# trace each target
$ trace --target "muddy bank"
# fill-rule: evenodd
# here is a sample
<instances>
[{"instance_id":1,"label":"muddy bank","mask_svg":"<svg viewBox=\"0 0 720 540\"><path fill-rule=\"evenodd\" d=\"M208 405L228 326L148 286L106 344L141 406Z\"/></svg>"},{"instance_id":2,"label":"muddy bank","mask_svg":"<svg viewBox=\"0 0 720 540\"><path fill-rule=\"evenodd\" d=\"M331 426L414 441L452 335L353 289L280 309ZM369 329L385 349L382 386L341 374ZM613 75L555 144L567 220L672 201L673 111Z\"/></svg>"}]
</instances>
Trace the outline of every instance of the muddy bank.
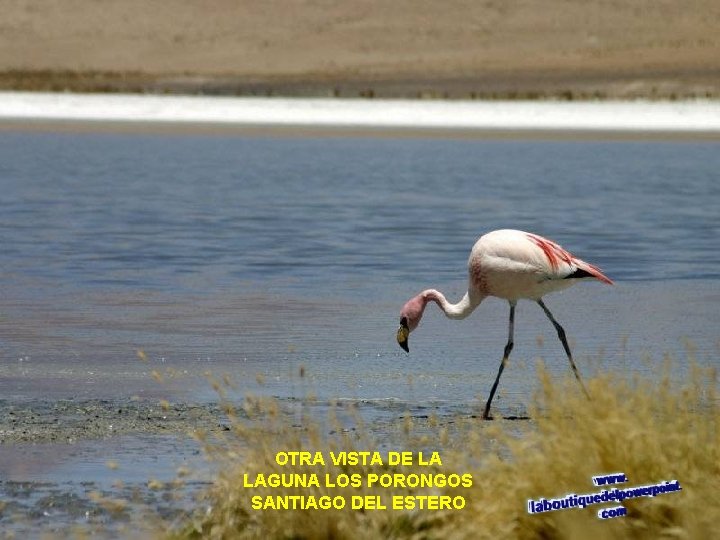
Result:
<instances>
[{"instance_id":1,"label":"muddy bank","mask_svg":"<svg viewBox=\"0 0 720 540\"><path fill-rule=\"evenodd\" d=\"M190 434L198 429L209 432L222 430L220 410L214 405L162 404L157 402L122 400L63 400L20 403L0 401L0 530L17 538L33 538L45 535L50 538L79 537L89 535L100 538L153 538L168 524L181 519L194 504L195 497L210 484L212 473L204 461L200 445Z\"/></svg>"},{"instance_id":2,"label":"muddy bank","mask_svg":"<svg viewBox=\"0 0 720 540\"><path fill-rule=\"evenodd\" d=\"M190 434L196 431L209 433L208 441L218 450L224 443L216 436L229 435L231 441L242 442L235 438L221 404L166 403L153 401L88 399L82 400L36 401L25 403L0 401L0 529L20 539L47 535L51 538L92 536L96 538L159 538L162 531L183 526L190 515L203 510L208 503L203 497L212 484L215 472L224 462L209 462L201 444ZM364 429L377 441L377 450L393 449L411 424L418 435L431 434L440 426L446 428L450 441L469 422L479 422L474 410L430 407L391 402L378 404L361 401L336 403L289 399L278 402L269 400L267 406L277 403L284 425L304 432L312 422L319 422L323 433L330 437L336 436L339 430L363 441ZM532 423L511 415L505 420L521 431L529 428ZM262 414L249 421L241 412L241 422L263 428ZM360 416L368 421L364 428L358 428ZM336 421L320 420L331 412ZM265 401L250 399L256 407Z\"/></svg>"},{"instance_id":3,"label":"muddy bank","mask_svg":"<svg viewBox=\"0 0 720 540\"><path fill-rule=\"evenodd\" d=\"M126 434L185 435L197 430L210 431L221 431L229 428L222 423L222 415L218 404L194 404L133 400L108 400L91 399L85 400L36 401L28 403L13 403L0 400L0 444L25 443L72 443L84 440L101 439Z\"/></svg>"},{"instance_id":4,"label":"muddy bank","mask_svg":"<svg viewBox=\"0 0 720 540\"><path fill-rule=\"evenodd\" d=\"M206 461L201 445L192 435L199 433L218 434L228 429L218 403L194 404L134 399L83 399L70 400L14 402L0 400L0 530L21 539L46 535L56 538L90 535L101 538L157 538L162 530L184 517L196 504L196 497L211 484L213 469Z\"/></svg>"}]
</instances>

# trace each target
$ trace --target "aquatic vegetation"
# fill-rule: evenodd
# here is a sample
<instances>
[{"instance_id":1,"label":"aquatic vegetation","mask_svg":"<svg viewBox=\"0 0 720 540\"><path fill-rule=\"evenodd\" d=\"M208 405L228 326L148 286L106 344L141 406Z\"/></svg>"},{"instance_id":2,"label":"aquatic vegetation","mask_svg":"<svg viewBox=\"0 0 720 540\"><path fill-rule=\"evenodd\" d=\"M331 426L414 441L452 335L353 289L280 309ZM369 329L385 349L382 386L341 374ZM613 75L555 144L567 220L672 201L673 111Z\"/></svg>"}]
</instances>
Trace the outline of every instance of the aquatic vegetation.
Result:
<instances>
[{"instance_id":1,"label":"aquatic vegetation","mask_svg":"<svg viewBox=\"0 0 720 540\"><path fill-rule=\"evenodd\" d=\"M720 419L715 370L691 367L682 385L672 382L668 374L652 381L606 373L587 380L591 401L580 393L574 380L554 381L541 365L538 369L540 384L530 412L531 420L482 421L479 417L447 418L402 416L392 435L393 447L381 449L383 465L370 462L379 445L359 415L343 410L342 421L335 408L326 424L305 414L288 418L274 399L248 398L240 411L226 403L229 428L224 437L204 440L206 452L220 464L217 479L196 510L169 538L283 538L306 539L425 538L560 539L569 538L710 538L720 522ZM623 500L627 515L613 519L598 519L598 510L619 504L600 504L529 514L528 500L547 500L573 494L600 493L604 488L593 485L592 476L623 472L628 480L617 488L628 488L678 480L681 491ZM390 501L392 496L417 497L425 495L463 499L463 508L413 509L352 509L349 503L351 496L370 497L369 501ZM258 495L263 502L268 495L293 500L327 497L329 509L256 509L252 497ZM392 451L423 452L426 457L437 451L443 462L420 465L415 458L413 465L389 464L387 459ZM440 482L429 487L409 486L409 475L471 476L471 482ZM325 474L336 480L339 474L360 475L359 487L328 487ZM335 465L326 457L342 452L371 452L353 464ZM405 480L386 488L366 481L371 474L399 475ZM332 498L342 494L349 501L342 509L332 508ZM309 452L304 458L289 466L288 452ZM275 485L286 482L289 487L273 487L268 480L272 473ZM290 472L304 478L305 487L296 485L299 481ZM306 480L313 473L319 477L317 484ZM317 453L326 458L318 464ZM280 461L277 452L287 453Z\"/></svg>"}]
</instances>

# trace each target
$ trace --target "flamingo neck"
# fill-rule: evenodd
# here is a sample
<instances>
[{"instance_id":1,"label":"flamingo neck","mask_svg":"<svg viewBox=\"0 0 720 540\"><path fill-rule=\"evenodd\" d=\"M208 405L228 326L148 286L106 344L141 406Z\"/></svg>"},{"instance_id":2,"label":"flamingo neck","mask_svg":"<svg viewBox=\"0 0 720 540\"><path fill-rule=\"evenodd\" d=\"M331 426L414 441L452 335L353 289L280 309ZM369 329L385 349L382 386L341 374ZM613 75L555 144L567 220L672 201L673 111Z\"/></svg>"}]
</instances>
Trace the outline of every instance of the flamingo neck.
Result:
<instances>
[{"instance_id":1,"label":"flamingo neck","mask_svg":"<svg viewBox=\"0 0 720 540\"><path fill-rule=\"evenodd\" d=\"M421 294L425 302L432 301L436 303L449 319L463 319L470 315L481 302L483 298L473 297L467 292L459 302L455 304L450 303L442 293L434 289L430 289L425 291Z\"/></svg>"}]
</instances>

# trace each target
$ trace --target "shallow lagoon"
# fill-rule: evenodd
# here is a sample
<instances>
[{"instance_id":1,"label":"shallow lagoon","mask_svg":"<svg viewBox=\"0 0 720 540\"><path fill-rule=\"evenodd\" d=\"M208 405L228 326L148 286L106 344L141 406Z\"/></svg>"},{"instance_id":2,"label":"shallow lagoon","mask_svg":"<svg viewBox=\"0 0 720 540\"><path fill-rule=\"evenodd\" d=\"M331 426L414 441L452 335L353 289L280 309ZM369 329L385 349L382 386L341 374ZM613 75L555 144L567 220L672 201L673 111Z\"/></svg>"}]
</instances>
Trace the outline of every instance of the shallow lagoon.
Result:
<instances>
[{"instance_id":1,"label":"shallow lagoon","mask_svg":"<svg viewBox=\"0 0 720 540\"><path fill-rule=\"evenodd\" d=\"M617 283L614 288L590 282L547 298L548 305L566 328L583 374L603 370L653 375L667 352L682 366L689 354L705 365L717 361L720 314L720 268L717 251L720 154L715 143L506 140L463 140L443 138L309 137L28 132L0 132L0 167L3 288L1 390L5 406L44 408L58 399L73 399L82 407L91 400L190 403L212 404L218 397L206 380L206 372L230 375L238 401L248 392L276 396L289 408L325 414L330 402L352 403L382 431L382 426L407 411L422 417L429 409L445 416L477 414L495 374L505 340L507 305L490 298L465 322L449 321L431 310L412 339L409 357L394 342L398 310L406 299L425 287L437 287L456 300L464 293L468 250L480 233L504 226L531 230L555 239L575 254L601 266ZM28 471L25 479L72 493L78 480L107 485L117 474L102 465L111 458L124 465L146 451L161 457L134 471L135 476L172 476L180 463L201 463L194 442L157 443L163 439L127 436L82 443L70 453L34 449L45 465ZM569 371L552 329L537 306L523 302L518 306L515 349L494 404L502 415L522 415L535 386L535 363L540 357L557 377ZM8 479L23 480L16 466L26 447L7 445L1 460Z\"/></svg>"}]
</instances>

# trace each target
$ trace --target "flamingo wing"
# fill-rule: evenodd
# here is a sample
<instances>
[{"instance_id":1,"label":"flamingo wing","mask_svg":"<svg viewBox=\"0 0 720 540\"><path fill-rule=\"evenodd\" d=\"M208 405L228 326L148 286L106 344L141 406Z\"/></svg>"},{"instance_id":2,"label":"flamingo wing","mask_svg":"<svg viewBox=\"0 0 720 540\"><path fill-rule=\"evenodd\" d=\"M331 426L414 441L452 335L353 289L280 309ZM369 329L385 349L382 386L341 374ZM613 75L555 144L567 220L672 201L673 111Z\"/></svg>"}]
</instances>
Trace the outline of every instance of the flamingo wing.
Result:
<instances>
[{"instance_id":1,"label":"flamingo wing","mask_svg":"<svg viewBox=\"0 0 720 540\"><path fill-rule=\"evenodd\" d=\"M551 277L557 279L565 279L594 278L609 285L614 283L596 266L576 257L556 243L541 236L530 233L525 233L526 237L536 246L542 250L546 262L549 267Z\"/></svg>"}]
</instances>

